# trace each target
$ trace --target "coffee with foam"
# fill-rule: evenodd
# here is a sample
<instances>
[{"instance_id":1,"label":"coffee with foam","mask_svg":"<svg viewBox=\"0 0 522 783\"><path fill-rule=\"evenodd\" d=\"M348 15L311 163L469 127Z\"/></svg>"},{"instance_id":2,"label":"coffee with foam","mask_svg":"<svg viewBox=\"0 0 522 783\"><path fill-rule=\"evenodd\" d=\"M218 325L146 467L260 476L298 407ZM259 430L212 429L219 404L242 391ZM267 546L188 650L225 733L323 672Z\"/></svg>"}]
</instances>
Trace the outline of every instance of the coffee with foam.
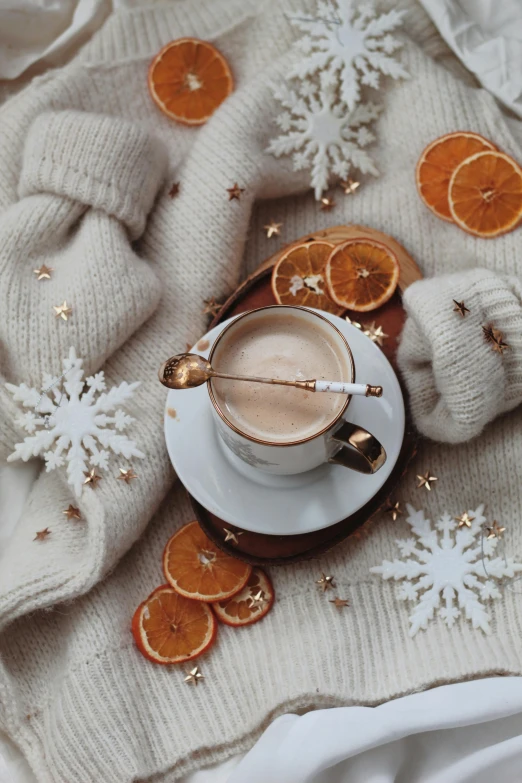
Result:
<instances>
[{"instance_id":1,"label":"coffee with foam","mask_svg":"<svg viewBox=\"0 0 522 783\"><path fill-rule=\"evenodd\" d=\"M253 320L245 319L223 336L212 359L213 366L218 371L230 374L297 380L314 379L352 381L348 363L339 346L328 334L327 328L286 312L272 311L267 317ZM346 395L308 392L291 387L214 379L212 385L217 403L230 423L248 437L272 443L291 443L312 437L328 427L341 412L346 402Z\"/></svg>"}]
</instances>

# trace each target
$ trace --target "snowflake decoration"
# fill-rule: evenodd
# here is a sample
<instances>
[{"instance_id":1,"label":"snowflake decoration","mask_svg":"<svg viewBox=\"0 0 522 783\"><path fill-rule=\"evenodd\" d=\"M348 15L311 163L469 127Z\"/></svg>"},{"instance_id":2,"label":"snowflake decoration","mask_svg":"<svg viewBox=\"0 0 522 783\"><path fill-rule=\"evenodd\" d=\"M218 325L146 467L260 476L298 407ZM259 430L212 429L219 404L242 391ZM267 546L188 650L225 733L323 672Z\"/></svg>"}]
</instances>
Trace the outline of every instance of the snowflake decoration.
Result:
<instances>
[{"instance_id":1,"label":"snowflake decoration","mask_svg":"<svg viewBox=\"0 0 522 783\"><path fill-rule=\"evenodd\" d=\"M15 451L8 457L8 461L26 460L43 454L48 472L67 463L68 482L72 485L77 496L81 495L83 483L89 464L100 468L107 468L110 450L128 459L135 457L144 458L144 454L136 448L136 443L121 432L134 420L117 407L133 396L139 382L129 384L124 382L105 393L106 385L103 371L84 379L81 359L77 358L75 349L71 347L68 358L63 361L63 390L59 389L60 379L45 375L42 392L23 383L19 386L5 384L15 400L21 402L23 407L32 409L19 416L15 423L29 434L22 443L15 444ZM83 393L85 383L89 390Z\"/></svg>"},{"instance_id":2,"label":"snowflake decoration","mask_svg":"<svg viewBox=\"0 0 522 783\"><path fill-rule=\"evenodd\" d=\"M483 503L474 511L469 511L469 515L474 518L469 528L458 528L455 520L445 513L432 529L430 520L426 519L422 510L416 511L411 505L407 505L408 513L407 521L416 537L396 541L404 560L383 561L382 565L370 569L371 573L381 574L384 579L405 580L398 594L398 599L417 603L410 615L410 636L414 636L420 628L425 629L436 613L450 629L462 613L475 629L481 628L486 634L490 634L489 617L483 602L501 597L501 593L493 579L513 578L516 573L522 572L522 565L511 558L494 556L498 538L487 539L482 530L486 520L483 514Z\"/></svg>"},{"instance_id":3,"label":"snowflake decoration","mask_svg":"<svg viewBox=\"0 0 522 783\"><path fill-rule=\"evenodd\" d=\"M353 165L363 172L375 175L379 173L370 157L362 148L375 140L374 134L365 126L378 117L381 108L371 103L361 104L351 112L346 111L336 99L331 89L322 90L318 97L304 85L297 91L284 84L274 89L274 94L285 110L275 119L283 133L271 142L266 151L278 157L291 153L294 170L311 169L311 183L314 188L316 200L320 199L322 192L327 189L330 170L342 179L347 177Z\"/></svg>"},{"instance_id":4,"label":"snowflake decoration","mask_svg":"<svg viewBox=\"0 0 522 783\"><path fill-rule=\"evenodd\" d=\"M339 97L351 111L360 99L360 84L379 89L381 74L396 78L408 78L408 74L403 67L392 55L403 44L390 33L402 24L403 11L392 10L378 17L372 2L362 2L355 4L353 0L337 0L333 2L326 0L317 3L317 14L315 18L291 17L291 21L304 35L296 44L296 48L304 57L290 71L289 76L304 79L319 73L322 88L339 85Z\"/></svg>"}]
</instances>

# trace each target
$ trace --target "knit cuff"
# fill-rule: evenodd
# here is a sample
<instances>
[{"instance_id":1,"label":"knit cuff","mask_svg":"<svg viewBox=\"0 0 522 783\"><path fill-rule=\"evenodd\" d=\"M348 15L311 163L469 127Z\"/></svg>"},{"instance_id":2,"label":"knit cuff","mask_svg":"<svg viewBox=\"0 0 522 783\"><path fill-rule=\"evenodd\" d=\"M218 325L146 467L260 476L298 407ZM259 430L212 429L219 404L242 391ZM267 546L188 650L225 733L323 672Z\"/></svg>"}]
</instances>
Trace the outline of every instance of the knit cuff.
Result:
<instances>
[{"instance_id":1,"label":"knit cuff","mask_svg":"<svg viewBox=\"0 0 522 783\"><path fill-rule=\"evenodd\" d=\"M50 192L67 197L91 207L102 210L122 221L128 227L132 240L143 232L147 215L151 208L166 169L166 154L162 145L138 126L120 119L77 111L46 112L37 118L29 130L25 147L19 190L21 197L43 192Z\"/></svg>"},{"instance_id":2,"label":"knit cuff","mask_svg":"<svg viewBox=\"0 0 522 783\"><path fill-rule=\"evenodd\" d=\"M433 440L452 443L462 442L480 434L484 427L498 415L517 406L522 400L522 284L517 278L502 277L485 269L474 269L466 272L416 282L404 294L404 304L409 317L404 328L398 353L398 363L408 389L413 417L420 432ZM501 331L508 347L501 353L494 350L494 343L487 339L483 328L489 325ZM454 301L463 301L468 310L463 317L455 309Z\"/></svg>"}]
</instances>

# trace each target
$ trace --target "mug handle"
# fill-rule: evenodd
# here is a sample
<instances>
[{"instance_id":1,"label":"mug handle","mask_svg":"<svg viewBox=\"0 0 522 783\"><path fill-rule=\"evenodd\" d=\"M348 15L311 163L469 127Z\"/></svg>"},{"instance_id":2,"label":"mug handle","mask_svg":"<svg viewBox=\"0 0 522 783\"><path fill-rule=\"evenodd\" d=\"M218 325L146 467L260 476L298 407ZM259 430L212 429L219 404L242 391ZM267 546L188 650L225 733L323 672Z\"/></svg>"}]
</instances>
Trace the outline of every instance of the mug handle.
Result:
<instances>
[{"instance_id":1,"label":"mug handle","mask_svg":"<svg viewBox=\"0 0 522 783\"><path fill-rule=\"evenodd\" d=\"M345 420L332 436L333 440L344 445L328 460L329 463L338 464L365 474L372 474L378 471L386 461L386 452L383 446L373 435L363 428Z\"/></svg>"}]
</instances>

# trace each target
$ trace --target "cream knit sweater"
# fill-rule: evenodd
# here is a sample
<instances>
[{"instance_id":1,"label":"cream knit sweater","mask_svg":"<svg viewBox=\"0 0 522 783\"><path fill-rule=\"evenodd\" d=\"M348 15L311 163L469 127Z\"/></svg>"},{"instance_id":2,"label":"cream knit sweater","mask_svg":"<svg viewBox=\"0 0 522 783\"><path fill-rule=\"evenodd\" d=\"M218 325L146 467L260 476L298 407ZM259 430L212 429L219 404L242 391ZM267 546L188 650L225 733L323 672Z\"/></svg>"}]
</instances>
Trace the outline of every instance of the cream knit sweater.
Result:
<instances>
[{"instance_id":1,"label":"cream knit sweater","mask_svg":"<svg viewBox=\"0 0 522 783\"><path fill-rule=\"evenodd\" d=\"M521 505L522 411L494 419L522 400L521 231L490 241L479 241L428 213L415 192L414 167L421 149L436 136L459 128L480 132L521 161L522 151L492 98L440 64L446 55L423 11L413 5L406 21L404 60L412 76L409 82L388 84L375 153L382 177L365 182L354 198L341 199L332 213L320 212L308 189L307 176L265 154L276 109L268 84L285 74L293 32L284 15L312 7L303 0L182 0L114 16L70 67L38 79L0 111L0 355L2 380L38 386L44 373L58 374L72 344L90 374L103 366L109 384L141 380L134 402L132 433L146 457L134 466L140 477L128 487L106 471L97 491L85 491L79 503L84 522L68 522L61 513L73 499L63 470L40 474L0 566L0 726L23 748L39 780L46 783L165 782L249 747L270 720L283 712L354 703L373 705L416 689L496 673L522 674L520 595L508 590L491 608L493 635L486 637L461 618L451 630L437 620L409 639L406 606L397 602L393 586L370 574L369 568L394 555L394 540L409 533L406 523L380 516L364 536L351 539L318 561L271 571L279 600L264 622L242 631L221 627L218 642L203 662L206 683L196 691L183 683L183 670L151 665L135 650L129 621L137 604L161 581L160 556L166 539L193 514L167 459L162 429L165 395L156 378L158 363L204 333L203 298L223 299L241 278L277 247L261 230L272 216L283 222L283 243L327 224L363 223L394 235L416 258L427 279L407 291L409 317L400 354L416 419L423 433L443 443L425 442L396 495L435 518L446 510L453 516L484 501L490 514L505 524L508 551L522 557ZM167 40L188 35L213 40L228 59L236 77L236 90L205 127L183 128L163 117L149 100L146 81L148 62ZM13 422L19 412L1 385L0 456L5 459L21 436ZM351 610L336 614L313 584L321 570L333 573ZM481 324L491 321L502 330L512 349L501 358L482 340ZM432 493L415 489L414 475L429 469L440 479ZM56 269L51 281L37 284L31 271L43 262ZM65 300L74 308L68 323L53 318L52 306ZM451 298L464 298L472 312L464 321L452 312ZM228 202L226 189L236 181L246 189L241 201ZM33 543L35 532L48 526L53 533L46 541ZM173 201L167 194L173 181L181 181L180 195Z\"/></svg>"}]
</instances>

